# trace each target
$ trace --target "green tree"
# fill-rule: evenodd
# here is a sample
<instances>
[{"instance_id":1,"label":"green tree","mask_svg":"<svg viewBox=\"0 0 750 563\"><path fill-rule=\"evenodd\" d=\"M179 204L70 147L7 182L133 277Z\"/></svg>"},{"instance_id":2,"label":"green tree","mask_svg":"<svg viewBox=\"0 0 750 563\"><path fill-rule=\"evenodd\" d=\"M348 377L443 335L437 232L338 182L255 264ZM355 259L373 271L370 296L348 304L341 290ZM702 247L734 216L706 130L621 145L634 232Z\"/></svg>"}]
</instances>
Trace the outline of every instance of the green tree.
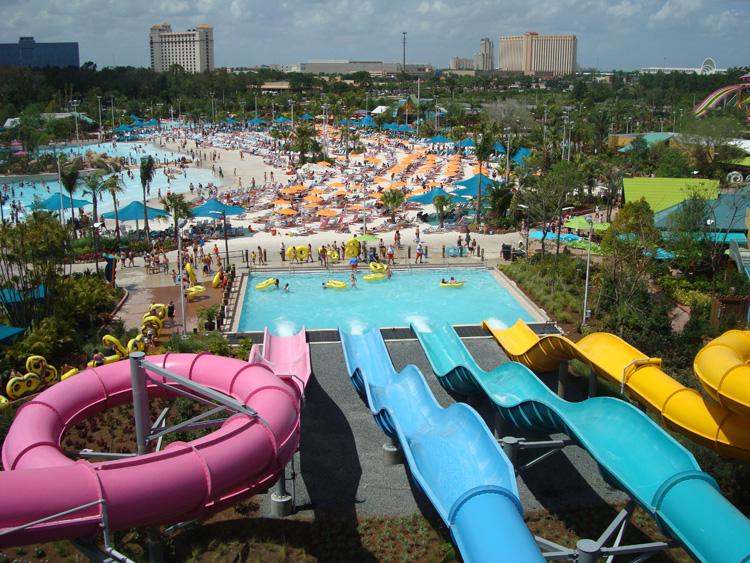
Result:
<instances>
[{"instance_id":1,"label":"green tree","mask_svg":"<svg viewBox=\"0 0 750 563\"><path fill-rule=\"evenodd\" d=\"M312 153L313 157L321 151L321 145L316 139L317 132L314 126L301 125L295 128L294 148L299 152L299 158L298 165L303 166L307 161L307 154Z\"/></svg>"},{"instance_id":2,"label":"green tree","mask_svg":"<svg viewBox=\"0 0 750 563\"><path fill-rule=\"evenodd\" d=\"M440 194L441 195L436 195L433 199L433 205L435 206L436 212L438 216L440 229L444 227L444 220L447 214L455 208L455 204L451 203L449 196Z\"/></svg>"},{"instance_id":3,"label":"green tree","mask_svg":"<svg viewBox=\"0 0 750 563\"><path fill-rule=\"evenodd\" d=\"M140 181L142 186L144 211L144 228L146 235L146 240L150 242L150 235L148 223L147 196L147 191L150 191L150 185L156 173L156 163L151 155L148 155L141 158L140 169Z\"/></svg>"},{"instance_id":4,"label":"green tree","mask_svg":"<svg viewBox=\"0 0 750 563\"><path fill-rule=\"evenodd\" d=\"M125 192L123 183L119 176L115 174L106 179L103 186L104 190L110 193L113 202L115 217L115 234L118 239L120 238L120 230L118 212L118 202L117 195Z\"/></svg>"},{"instance_id":5,"label":"green tree","mask_svg":"<svg viewBox=\"0 0 750 563\"><path fill-rule=\"evenodd\" d=\"M104 172L100 171L97 171L89 174L80 181L80 183L83 193L91 196L93 207L93 215L92 228L94 223L99 221L98 204L101 195L107 190L106 185L107 181L103 179Z\"/></svg>"},{"instance_id":6,"label":"green tree","mask_svg":"<svg viewBox=\"0 0 750 563\"><path fill-rule=\"evenodd\" d=\"M185 200L185 194L177 194L171 193L160 200L166 213L171 214L175 236L180 236L179 230L178 226L180 219L188 219L194 216L190 201ZM170 220L166 215L162 215L157 218L163 220Z\"/></svg>"},{"instance_id":7,"label":"green tree","mask_svg":"<svg viewBox=\"0 0 750 563\"><path fill-rule=\"evenodd\" d=\"M391 222L395 224L395 216L398 209L402 206L405 201L405 195L399 190L385 190L380 200L383 206L387 208L391 215Z\"/></svg>"},{"instance_id":8,"label":"green tree","mask_svg":"<svg viewBox=\"0 0 750 563\"><path fill-rule=\"evenodd\" d=\"M475 153L478 163L479 180L477 190L477 196L475 222L479 225L481 218L482 188L483 180L482 169L483 163L487 162L494 151L494 145L497 139L489 129L480 127L474 135Z\"/></svg>"},{"instance_id":9,"label":"green tree","mask_svg":"<svg viewBox=\"0 0 750 563\"><path fill-rule=\"evenodd\" d=\"M690 152L693 164L701 175L708 178L720 178L722 174L721 163L740 157L742 153L738 148L730 144L731 140L742 137L743 127L734 117L716 115L699 119L684 120L683 133L684 142L690 146Z\"/></svg>"},{"instance_id":10,"label":"green tree","mask_svg":"<svg viewBox=\"0 0 750 563\"><path fill-rule=\"evenodd\" d=\"M63 265L70 255L70 233L68 227L62 227L57 219L48 212L38 210L32 212L25 221L14 226L7 223L0 224L0 289L13 289L14 300L3 302L4 312L10 324L19 327L30 327L53 315L62 296L59 287L64 277Z\"/></svg>"},{"instance_id":11,"label":"green tree","mask_svg":"<svg viewBox=\"0 0 750 563\"><path fill-rule=\"evenodd\" d=\"M73 160L65 166L61 165L60 172L60 179L63 187L68 194L70 199L71 213L71 219L75 219L75 208L73 204L73 197L77 190L81 167L80 160ZM76 236L74 230L74 238Z\"/></svg>"}]
</instances>

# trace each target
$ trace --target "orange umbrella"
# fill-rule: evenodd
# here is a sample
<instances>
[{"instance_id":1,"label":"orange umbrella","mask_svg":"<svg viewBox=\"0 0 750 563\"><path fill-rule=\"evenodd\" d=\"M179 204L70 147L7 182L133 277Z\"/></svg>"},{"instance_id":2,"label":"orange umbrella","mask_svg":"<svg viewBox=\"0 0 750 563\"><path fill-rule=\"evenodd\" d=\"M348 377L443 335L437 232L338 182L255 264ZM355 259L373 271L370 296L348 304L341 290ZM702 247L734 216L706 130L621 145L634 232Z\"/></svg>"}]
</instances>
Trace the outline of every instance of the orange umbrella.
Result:
<instances>
[{"instance_id":1,"label":"orange umbrella","mask_svg":"<svg viewBox=\"0 0 750 563\"><path fill-rule=\"evenodd\" d=\"M292 187L285 188L281 190L280 189L280 193L286 194L290 194L295 193L299 191L302 191L295 186L290 186Z\"/></svg>"},{"instance_id":2,"label":"orange umbrella","mask_svg":"<svg viewBox=\"0 0 750 563\"><path fill-rule=\"evenodd\" d=\"M329 166L332 164L326 161L320 161L316 163L316 164L324 166Z\"/></svg>"},{"instance_id":3,"label":"orange umbrella","mask_svg":"<svg viewBox=\"0 0 750 563\"><path fill-rule=\"evenodd\" d=\"M364 208L363 206L359 205L353 205L348 208L348 209L353 210L363 210Z\"/></svg>"},{"instance_id":4,"label":"orange umbrella","mask_svg":"<svg viewBox=\"0 0 750 563\"><path fill-rule=\"evenodd\" d=\"M391 186L401 187L402 186L406 186L406 182L402 181L399 181L392 183Z\"/></svg>"},{"instance_id":5,"label":"orange umbrella","mask_svg":"<svg viewBox=\"0 0 750 563\"><path fill-rule=\"evenodd\" d=\"M383 197L383 193L377 192L373 192L375 193L368 194L367 197L372 198L381 198Z\"/></svg>"},{"instance_id":6,"label":"orange umbrella","mask_svg":"<svg viewBox=\"0 0 750 563\"><path fill-rule=\"evenodd\" d=\"M315 188L317 189L310 190L308 193L312 195L313 194L320 194L327 193L327 190L319 189Z\"/></svg>"},{"instance_id":7,"label":"orange umbrella","mask_svg":"<svg viewBox=\"0 0 750 563\"><path fill-rule=\"evenodd\" d=\"M340 190L338 191L333 193L332 195L336 196L343 195L349 195L350 192L346 190Z\"/></svg>"},{"instance_id":8,"label":"orange umbrella","mask_svg":"<svg viewBox=\"0 0 750 563\"><path fill-rule=\"evenodd\" d=\"M315 208L319 207L319 204L314 202L311 202L303 206L305 208Z\"/></svg>"},{"instance_id":9,"label":"orange umbrella","mask_svg":"<svg viewBox=\"0 0 750 563\"><path fill-rule=\"evenodd\" d=\"M399 187L394 184L393 184L382 189L387 190L400 190L400 187Z\"/></svg>"},{"instance_id":10,"label":"orange umbrella","mask_svg":"<svg viewBox=\"0 0 750 563\"><path fill-rule=\"evenodd\" d=\"M294 214L298 214L298 211L295 210L290 208L285 208L275 211L280 214L290 215Z\"/></svg>"},{"instance_id":11,"label":"orange umbrella","mask_svg":"<svg viewBox=\"0 0 750 563\"><path fill-rule=\"evenodd\" d=\"M377 183L385 183L389 181L385 178L380 177L376 177L373 181Z\"/></svg>"},{"instance_id":12,"label":"orange umbrella","mask_svg":"<svg viewBox=\"0 0 750 563\"><path fill-rule=\"evenodd\" d=\"M338 182L335 182L333 183L327 184L331 187L336 188L342 188L346 185Z\"/></svg>"},{"instance_id":13,"label":"orange umbrella","mask_svg":"<svg viewBox=\"0 0 750 563\"><path fill-rule=\"evenodd\" d=\"M364 160L371 163L378 163L382 162L382 160L378 158L368 157L369 158L365 158Z\"/></svg>"},{"instance_id":14,"label":"orange umbrella","mask_svg":"<svg viewBox=\"0 0 750 563\"><path fill-rule=\"evenodd\" d=\"M286 205L291 203L291 201L283 200L284 199L279 199L271 202L272 204L277 205Z\"/></svg>"},{"instance_id":15,"label":"orange umbrella","mask_svg":"<svg viewBox=\"0 0 750 563\"><path fill-rule=\"evenodd\" d=\"M322 197L314 195L304 196L303 200L311 202L320 202L324 201Z\"/></svg>"},{"instance_id":16,"label":"orange umbrella","mask_svg":"<svg viewBox=\"0 0 750 563\"><path fill-rule=\"evenodd\" d=\"M328 209L324 209L317 211L317 215L324 216L328 216L328 217L337 215L338 214L336 211Z\"/></svg>"}]
</instances>

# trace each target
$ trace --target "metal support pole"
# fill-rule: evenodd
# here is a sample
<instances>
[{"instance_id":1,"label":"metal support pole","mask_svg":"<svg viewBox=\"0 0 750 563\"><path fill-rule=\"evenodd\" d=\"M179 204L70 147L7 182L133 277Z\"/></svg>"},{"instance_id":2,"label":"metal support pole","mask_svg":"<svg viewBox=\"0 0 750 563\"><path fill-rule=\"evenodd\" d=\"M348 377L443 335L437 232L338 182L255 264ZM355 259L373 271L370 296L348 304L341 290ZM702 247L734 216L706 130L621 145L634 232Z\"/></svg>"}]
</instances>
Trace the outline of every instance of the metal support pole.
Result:
<instances>
[{"instance_id":1,"label":"metal support pole","mask_svg":"<svg viewBox=\"0 0 750 563\"><path fill-rule=\"evenodd\" d=\"M600 548L594 540L588 539L580 539L576 545L578 556L577 563L597 563L600 552Z\"/></svg>"},{"instance_id":2,"label":"metal support pole","mask_svg":"<svg viewBox=\"0 0 750 563\"><path fill-rule=\"evenodd\" d=\"M164 559L162 545L160 537L160 532L154 528L147 528L147 542L149 558L149 563L163 563Z\"/></svg>"},{"instance_id":3,"label":"metal support pole","mask_svg":"<svg viewBox=\"0 0 750 563\"><path fill-rule=\"evenodd\" d=\"M588 394L588 398L592 398L597 396L597 377L593 370L594 369L590 369L589 379Z\"/></svg>"},{"instance_id":4,"label":"metal support pole","mask_svg":"<svg viewBox=\"0 0 750 563\"><path fill-rule=\"evenodd\" d=\"M148 400L146 373L145 369L141 366L140 362L145 356L144 352L136 351L129 355L133 394L134 414L136 433L137 455L144 455L149 453L148 439L151 427L149 419Z\"/></svg>"},{"instance_id":5,"label":"metal support pole","mask_svg":"<svg viewBox=\"0 0 750 563\"><path fill-rule=\"evenodd\" d=\"M225 270L229 270L229 263L230 265L229 258L228 242L227 233L227 225L226 210L224 210L223 215L224 237L226 257L226 266Z\"/></svg>"},{"instance_id":6,"label":"metal support pole","mask_svg":"<svg viewBox=\"0 0 750 563\"><path fill-rule=\"evenodd\" d=\"M271 495L272 509L274 516L280 518L287 516L292 513L293 504L291 495L289 495L286 489L285 478L286 472L284 468L281 473L280 477L274 485Z\"/></svg>"},{"instance_id":7,"label":"metal support pole","mask_svg":"<svg viewBox=\"0 0 750 563\"><path fill-rule=\"evenodd\" d=\"M517 459L518 448L519 442L518 438L511 436L506 436L502 438L502 447L503 451L506 455L511 463L515 466Z\"/></svg>"},{"instance_id":8,"label":"metal support pole","mask_svg":"<svg viewBox=\"0 0 750 563\"><path fill-rule=\"evenodd\" d=\"M568 362L569 361L565 360L560 362L558 370L558 378L557 395L564 400L567 400L567 388L570 382L570 376L568 370Z\"/></svg>"},{"instance_id":9,"label":"metal support pole","mask_svg":"<svg viewBox=\"0 0 750 563\"><path fill-rule=\"evenodd\" d=\"M400 464L402 460L401 451L398 444L394 442L391 437L387 437L387 441L382 448L383 456L383 460L386 465L396 465Z\"/></svg>"}]
</instances>

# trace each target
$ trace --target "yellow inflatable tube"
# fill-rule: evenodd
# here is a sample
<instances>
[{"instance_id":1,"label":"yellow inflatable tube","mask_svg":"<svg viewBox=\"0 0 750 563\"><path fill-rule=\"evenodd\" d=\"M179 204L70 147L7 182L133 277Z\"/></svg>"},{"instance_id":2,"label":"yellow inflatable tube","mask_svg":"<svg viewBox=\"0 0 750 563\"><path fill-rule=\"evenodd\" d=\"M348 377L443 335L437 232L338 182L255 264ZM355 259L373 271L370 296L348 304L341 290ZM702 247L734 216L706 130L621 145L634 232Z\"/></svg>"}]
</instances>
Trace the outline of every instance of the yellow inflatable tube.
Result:
<instances>
[{"instance_id":1,"label":"yellow inflatable tube","mask_svg":"<svg viewBox=\"0 0 750 563\"><path fill-rule=\"evenodd\" d=\"M52 366L48 365L44 357L37 355L32 355L27 358L26 367L27 372L37 375L41 380L49 384L54 383L58 381L58 371Z\"/></svg>"},{"instance_id":2,"label":"yellow inflatable tube","mask_svg":"<svg viewBox=\"0 0 750 563\"><path fill-rule=\"evenodd\" d=\"M26 395L32 393L41 386L42 382L39 376L34 373L28 373L23 376L14 377L9 380L6 386L6 393L9 399L19 399Z\"/></svg>"},{"instance_id":3,"label":"yellow inflatable tube","mask_svg":"<svg viewBox=\"0 0 750 563\"><path fill-rule=\"evenodd\" d=\"M372 271L375 272L384 272L387 270L388 266L385 264L375 262L371 262L369 266Z\"/></svg>"},{"instance_id":4,"label":"yellow inflatable tube","mask_svg":"<svg viewBox=\"0 0 750 563\"><path fill-rule=\"evenodd\" d=\"M368 281L376 280L385 278L385 274L379 273L371 273L363 276L363 280Z\"/></svg>"},{"instance_id":5,"label":"yellow inflatable tube","mask_svg":"<svg viewBox=\"0 0 750 563\"><path fill-rule=\"evenodd\" d=\"M275 278L270 278L261 282L256 285L256 289L264 289L271 286L275 284L276 280Z\"/></svg>"},{"instance_id":6,"label":"yellow inflatable tube","mask_svg":"<svg viewBox=\"0 0 750 563\"><path fill-rule=\"evenodd\" d=\"M336 280L329 280L326 284L327 287L338 289L343 289L347 287L347 283Z\"/></svg>"},{"instance_id":7,"label":"yellow inflatable tube","mask_svg":"<svg viewBox=\"0 0 750 563\"><path fill-rule=\"evenodd\" d=\"M190 287L185 290L185 296L189 298L193 298L200 294L205 293L206 289L203 285L195 285Z\"/></svg>"},{"instance_id":8,"label":"yellow inflatable tube","mask_svg":"<svg viewBox=\"0 0 750 563\"><path fill-rule=\"evenodd\" d=\"M188 275L188 277L193 286L197 285L197 278L196 278L194 270L191 263L188 262L185 267L185 270Z\"/></svg>"},{"instance_id":9,"label":"yellow inflatable tube","mask_svg":"<svg viewBox=\"0 0 750 563\"><path fill-rule=\"evenodd\" d=\"M212 283L212 287L214 288L218 288L221 284L221 275L218 271L213 279Z\"/></svg>"}]
</instances>

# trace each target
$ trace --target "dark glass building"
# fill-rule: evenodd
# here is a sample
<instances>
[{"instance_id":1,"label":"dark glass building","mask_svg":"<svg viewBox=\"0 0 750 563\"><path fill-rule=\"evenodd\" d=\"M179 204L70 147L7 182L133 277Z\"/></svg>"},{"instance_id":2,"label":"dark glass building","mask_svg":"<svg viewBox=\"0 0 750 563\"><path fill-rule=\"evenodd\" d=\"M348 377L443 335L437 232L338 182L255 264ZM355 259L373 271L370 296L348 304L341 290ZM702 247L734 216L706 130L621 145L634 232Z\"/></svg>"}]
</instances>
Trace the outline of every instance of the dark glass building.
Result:
<instances>
[{"instance_id":1,"label":"dark glass building","mask_svg":"<svg viewBox=\"0 0 750 563\"><path fill-rule=\"evenodd\" d=\"M0 43L0 66L44 67L49 66L66 68L70 67L79 68L79 46L77 42L54 43L36 43L33 37L21 37L18 43Z\"/></svg>"}]
</instances>

